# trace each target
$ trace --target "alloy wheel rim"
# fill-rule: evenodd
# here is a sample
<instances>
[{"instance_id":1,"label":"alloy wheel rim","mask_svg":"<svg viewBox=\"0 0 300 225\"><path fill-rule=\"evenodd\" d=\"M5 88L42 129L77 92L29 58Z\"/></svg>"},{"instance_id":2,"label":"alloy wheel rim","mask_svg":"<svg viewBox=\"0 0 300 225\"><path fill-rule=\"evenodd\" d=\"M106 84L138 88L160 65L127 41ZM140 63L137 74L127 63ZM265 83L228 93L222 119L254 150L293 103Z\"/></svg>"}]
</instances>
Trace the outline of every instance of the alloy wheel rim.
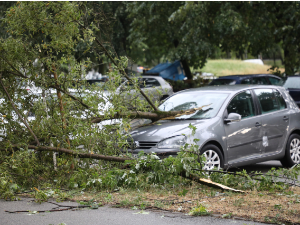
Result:
<instances>
[{"instance_id":1,"label":"alloy wheel rim","mask_svg":"<svg viewBox=\"0 0 300 225\"><path fill-rule=\"evenodd\" d=\"M219 170L220 168L221 161L219 155L213 150L208 150L203 153L204 157L205 155L206 161L206 162L203 169L206 170L213 170L215 168Z\"/></svg>"},{"instance_id":2,"label":"alloy wheel rim","mask_svg":"<svg viewBox=\"0 0 300 225\"><path fill-rule=\"evenodd\" d=\"M300 140L297 138L295 138L291 141L290 146L290 154L291 158L294 163L299 164L300 162Z\"/></svg>"}]
</instances>

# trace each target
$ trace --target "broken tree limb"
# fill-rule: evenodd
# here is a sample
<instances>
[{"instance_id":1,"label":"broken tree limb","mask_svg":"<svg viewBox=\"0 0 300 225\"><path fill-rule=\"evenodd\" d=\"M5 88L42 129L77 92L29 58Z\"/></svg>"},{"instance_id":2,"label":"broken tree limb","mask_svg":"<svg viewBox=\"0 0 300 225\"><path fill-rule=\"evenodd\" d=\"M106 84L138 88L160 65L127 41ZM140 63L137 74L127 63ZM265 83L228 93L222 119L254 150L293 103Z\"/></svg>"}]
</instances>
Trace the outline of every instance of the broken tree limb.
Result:
<instances>
[{"instance_id":1,"label":"broken tree limb","mask_svg":"<svg viewBox=\"0 0 300 225\"><path fill-rule=\"evenodd\" d=\"M108 118L107 116L97 117L93 118L91 122L94 123L98 123L105 120L112 119L124 118L137 119L149 119L153 122L164 119L174 119L177 117L184 115L189 115L194 113L198 110L200 110L204 107L208 106L210 105L205 105L203 106L184 111L160 111L148 112L134 111L130 111L126 113L117 113L112 116Z\"/></svg>"},{"instance_id":2,"label":"broken tree limb","mask_svg":"<svg viewBox=\"0 0 300 225\"><path fill-rule=\"evenodd\" d=\"M188 176L186 176L186 171L185 171L181 174L179 174L183 177L192 180L201 184L203 184L212 187L224 190L236 192L242 193L246 193L244 191L231 188L226 186L212 181L208 179L202 178L195 175L191 174Z\"/></svg>"},{"instance_id":3,"label":"broken tree limb","mask_svg":"<svg viewBox=\"0 0 300 225\"><path fill-rule=\"evenodd\" d=\"M65 153L76 156L80 158L88 158L101 160L110 161L120 162L124 162L127 160L133 160L130 158L121 157L113 156L107 156L98 154L82 153L71 150L70 149L62 148L55 147L41 146L28 145L28 149L34 149L38 151L53 151Z\"/></svg>"},{"instance_id":4,"label":"broken tree limb","mask_svg":"<svg viewBox=\"0 0 300 225\"><path fill-rule=\"evenodd\" d=\"M25 119L23 118L15 106L11 98L4 85L2 81L2 73L0 76L0 83L6 94L13 108L17 114L20 120L22 120L22 121L25 125L34 138L38 146L39 144L40 146L40 143L37 137L32 130Z\"/></svg>"},{"instance_id":5,"label":"broken tree limb","mask_svg":"<svg viewBox=\"0 0 300 225\"><path fill-rule=\"evenodd\" d=\"M124 162L127 160L134 160L134 159L126 157L108 156L96 154L84 153L75 152L75 151L68 149L55 147L41 146L28 145L28 149L34 149L38 151L53 151L65 153L70 154L74 156L76 156L80 158L89 158L93 159L109 161L118 162ZM186 176L186 171L184 171L179 175L181 176L201 184L220 189L225 190L242 193L244 193L244 191L239 190L231 188L221 184L217 183L214 182L208 179L198 177L198 176L191 174L188 176ZM13 145L12 148L17 148L17 145ZM7 151L4 149L0 149L0 151ZM123 167L126 168L128 167Z\"/></svg>"},{"instance_id":6,"label":"broken tree limb","mask_svg":"<svg viewBox=\"0 0 300 225\"><path fill-rule=\"evenodd\" d=\"M79 103L83 106L88 109L91 107L89 106L83 102L79 99L68 92L64 90L59 87L54 85L50 85L49 88L53 88L56 89L56 90L61 92L67 95L71 98Z\"/></svg>"},{"instance_id":7,"label":"broken tree limb","mask_svg":"<svg viewBox=\"0 0 300 225\"><path fill-rule=\"evenodd\" d=\"M4 60L13 70L17 72L17 74L14 74L23 78L27 78L25 79L29 78L23 74L18 70L8 61L0 55L0 59L1 57L3 61Z\"/></svg>"},{"instance_id":8,"label":"broken tree limb","mask_svg":"<svg viewBox=\"0 0 300 225\"><path fill-rule=\"evenodd\" d=\"M118 64L117 63L113 58L108 52L101 42L96 38L96 40L95 38L97 44L103 49L105 53L110 59L112 61L114 65L118 67ZM149 104L154 109L152 110L158 111L157 107L153 104L153 103L148 97L141 89L138 85L137 88L139 91L143 96ZM127 80L131 83L133 83L129 76L128 76L124 70L125 69L119 69L120 73L125 76Z\"/></svg>"}]
</instances>

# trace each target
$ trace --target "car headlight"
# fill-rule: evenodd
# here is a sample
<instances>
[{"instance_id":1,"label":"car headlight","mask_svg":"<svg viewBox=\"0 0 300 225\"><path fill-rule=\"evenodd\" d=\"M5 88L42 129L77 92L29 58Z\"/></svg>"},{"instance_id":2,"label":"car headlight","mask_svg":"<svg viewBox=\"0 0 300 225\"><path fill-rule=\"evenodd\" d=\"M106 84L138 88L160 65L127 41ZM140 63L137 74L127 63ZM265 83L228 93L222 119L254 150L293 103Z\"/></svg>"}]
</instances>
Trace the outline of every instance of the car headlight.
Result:
<instances>
[{"instance_id":1,"label":"car headlight","mask_svg":"<svg viewBox=\"0 0 300 225\"><path fill-rule=\"evenodd\" d=\"M157 146L158 148L169 149L180 149L180 147L182 147L186 142L186 136L177 136L169 138L163 140L159 142Z\"/></svg>"}]
</instances>

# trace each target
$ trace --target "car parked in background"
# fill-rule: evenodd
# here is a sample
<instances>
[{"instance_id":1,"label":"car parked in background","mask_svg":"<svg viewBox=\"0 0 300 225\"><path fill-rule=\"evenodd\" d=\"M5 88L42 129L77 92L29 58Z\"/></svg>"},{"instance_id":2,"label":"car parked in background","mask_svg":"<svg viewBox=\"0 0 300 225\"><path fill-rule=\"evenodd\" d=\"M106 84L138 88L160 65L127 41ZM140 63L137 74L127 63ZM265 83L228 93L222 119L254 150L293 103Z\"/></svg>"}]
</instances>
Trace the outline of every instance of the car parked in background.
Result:
<instances>
[{"instance_id":1,"label":"car parked in background","mask_svg":"<svg viewBox=\"0 0 300 225\"><path fill-rule=\"evenodd\" d=\"M285 89L279 86L251 85L235 85L233 86L224 85L220 86L208 86L200 88L190 89L176 93L162 103L158 108L162 111L179 111L183 110L196 109L194 113L185 115L181 114L172 119L165 119L136 129L131 132L128 141L128 149L124 150L136 155L141 151L148 153L154 152L163 157L171 155L176 155L185 144L192 144L194 140L199 147L199 152L206 157L205 169L237 167L269 160L280 160L284 166L291 166L300 163L300 110ZM192 137L192 131L189 127L190 124L196 127L196 133Z\"/></svg>"},{"instance_id":2,"label":"car parked in background","mask_svg":"<svg viewBox=\"0 0 300 225\"><path fill-rule=\"evenodd\" d=\"M227 85L246 84L251 84L270 85L280 85L280 82L283 80L279 77L274 75L268 74L250 74L248 75L237 75L223 76L213 80L209 85Z\"/></svg>"},{"instance_id":3,"label":"car parked in background","mask_svg":"<svg viewBox=\"0 0 300 225\"><path fill-rule=\"evenodd\" d=\"M159 76L144 76L146 75L138 77L139 86L144 93L154 102L156 101L160 101L167 98L173 94L173 89L171 85L163 78ZM128 89L129 86L129 88L134 85L126 80L125 82L121 84L117 91L121 92ZM134 96L135 90L130 90L128 94L126 94L126 97L130 99L131 98L130 94ZM142 97L141 94L140 97Z\"/></svg>"},{"instance_id":4,"label":"car parked in background","mask_svg":"<svg viewBox=\"0 0 300 225\"><path fill-rule=\"evenodd\" d=\"M287 90L298 106L299 108L300 106L300 76L293 75L295 76L290 76L283 80L285 81L282 82L282 86L287 89Z\"/></svg>"}]
</instances>

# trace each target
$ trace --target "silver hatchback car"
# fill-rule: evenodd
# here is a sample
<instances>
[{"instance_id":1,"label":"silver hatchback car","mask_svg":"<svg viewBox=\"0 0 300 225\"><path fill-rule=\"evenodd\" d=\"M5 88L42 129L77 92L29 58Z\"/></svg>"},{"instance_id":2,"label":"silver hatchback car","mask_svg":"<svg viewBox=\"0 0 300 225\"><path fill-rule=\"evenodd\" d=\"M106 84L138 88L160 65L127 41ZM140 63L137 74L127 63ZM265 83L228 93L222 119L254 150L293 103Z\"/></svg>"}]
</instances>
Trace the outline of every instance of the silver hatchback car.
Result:
<instances>
[{"instance_id":1,"label":"silver hatchback car","mask_svg":"<svg viewBox=\"0 0 300 225\"><path fill-rule=\"evenodd\" d=\"M205 169L237 167L269 160L280 160L284 166L289 167L300 162L300 111L294 101L284 88L276 86L252 85L238 85L234 86L210 86L201 88L191 89L176 93L164 101L158 108L163 111L173 111L188 110L194 108L199 108L195 112L189 115L181 115L173 119L161 120L155 123L150 124L132 131L128 140L130 146L128 151L135 154L141 151L148 153L154 152L163 157L170 155L175 155L185 143L191 144L196 138L199 151L207 158L206 162ZM193 125L197 130L193 137L189 124Z\"/></svg>"}]
</instances>

